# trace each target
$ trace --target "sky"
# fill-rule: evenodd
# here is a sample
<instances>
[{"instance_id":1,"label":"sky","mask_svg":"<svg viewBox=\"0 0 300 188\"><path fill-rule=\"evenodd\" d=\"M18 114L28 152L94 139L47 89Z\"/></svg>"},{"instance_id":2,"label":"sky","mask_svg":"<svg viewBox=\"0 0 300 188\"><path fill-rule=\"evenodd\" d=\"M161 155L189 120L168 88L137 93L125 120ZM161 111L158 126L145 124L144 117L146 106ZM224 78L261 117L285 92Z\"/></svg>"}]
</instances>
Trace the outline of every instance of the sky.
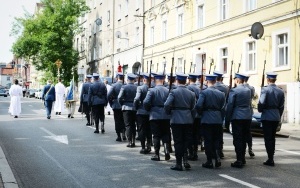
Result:
<instances>
[{"instance_id":1,"label":"sky","mask_svg":"<svg viewBox=\"0 0 300 188\"><path fill-rule=\"evenodd\" d=\"M12 45L16 39L14 36L10 37L10 33L12 26L15 17L24 17L25 10L33 14L34 12L36 3L40 1L38 0L5 0L5 2L1 3L0 10L0 62L7 63L11 61L12 61L13 57L11 50Z\"/></svg>"}]
</instances>

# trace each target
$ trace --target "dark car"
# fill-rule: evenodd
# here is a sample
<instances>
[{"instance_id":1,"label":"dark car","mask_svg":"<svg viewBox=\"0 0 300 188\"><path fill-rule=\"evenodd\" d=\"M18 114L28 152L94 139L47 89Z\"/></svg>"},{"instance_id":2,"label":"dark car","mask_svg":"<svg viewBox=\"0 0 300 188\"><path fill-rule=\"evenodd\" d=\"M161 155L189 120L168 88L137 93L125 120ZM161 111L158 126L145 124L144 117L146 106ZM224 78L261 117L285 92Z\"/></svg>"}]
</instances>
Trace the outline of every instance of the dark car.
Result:
<instances>
[{"instance_id":1,"label":"dark car","mask_svg":"<svg viewBox=\"0 0 300 188\"><path fill-rule=\"evenodd\" d=\"M34 89L28 89L25 94L25 97L32 98L30 97L35 97L35 92L38 90Z\"/></svg>"},{"instance_id":2,"label":"dark car","mask_svg":"<svg viewBox=\"0 0 300 188\"><path fill-rule=\"evenodd\" d=\"M262 133L263 133L263 130L261 120L261 113L257 113L259 112L255 113L254 113L252 117L251 128L251 132ZM224 122L224 126L227 131L232 134L232 127L231 122L229 125L225 125L225 124ZM282 122L279 122L278 126L276 130L276 132L279 132L281 130Z\"/></svg>"},{"instance_id":3,"label":"dark car","mask_svg":"<svg viewBox=\"0 0 300 188\"><path fill-rule=\"evenodd\" d=\"M7 93L5 89L0 89L0 96L2 96L7 97Z\"/></svg>"}]
</instances>

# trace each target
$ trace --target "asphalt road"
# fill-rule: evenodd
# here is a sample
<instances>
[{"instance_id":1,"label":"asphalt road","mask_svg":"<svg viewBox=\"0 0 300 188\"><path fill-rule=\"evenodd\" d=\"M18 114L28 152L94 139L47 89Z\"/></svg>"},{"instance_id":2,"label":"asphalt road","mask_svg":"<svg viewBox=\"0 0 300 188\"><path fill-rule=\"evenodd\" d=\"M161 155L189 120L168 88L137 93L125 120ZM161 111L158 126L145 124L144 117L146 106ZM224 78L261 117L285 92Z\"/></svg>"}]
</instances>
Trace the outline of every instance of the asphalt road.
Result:
<instances>
[{"instance_id":1,"label":"asphalt road","mask_svg":"<svg viewBox=\"0 0 300 188\"><path fill-rule=\"evenodd\" d=\"M121 143L115 141L114 123L112 115L106 115L106 134L94 134L93 129L85 126L86 121L81 119L81 115L77 113L74 119L68 119L66 113L60 116L53 115L51 120L46 119L45 111L42 102L37 99L23 99L21 118L15 119L7 113L10 98L0 97L0 144L5 154L20 187L52 187L141 187L145 188L150 187L300 187L300 141L292 140L285 138L277 138L275 162L276 167L268 167L261 164L266 160L266 154L262 137L254 137L254 151L256 156L253 160L247 155L247 165L242 169L236 169L229 166L235 159L234 148L232 144L232 136L226 133L224 134L225 143L224 148L225 158L220 169L205 169L201 167L202 162L206 161L205 153L199 151L199 160L191 163L192 169L188 171L178 172L170 170L170 166L175 162L174 153L170 161L155 162L150 160L151 155L139 155L140 146L133 148L127 148L125 142Z\"/></svg>"}]
</instances>

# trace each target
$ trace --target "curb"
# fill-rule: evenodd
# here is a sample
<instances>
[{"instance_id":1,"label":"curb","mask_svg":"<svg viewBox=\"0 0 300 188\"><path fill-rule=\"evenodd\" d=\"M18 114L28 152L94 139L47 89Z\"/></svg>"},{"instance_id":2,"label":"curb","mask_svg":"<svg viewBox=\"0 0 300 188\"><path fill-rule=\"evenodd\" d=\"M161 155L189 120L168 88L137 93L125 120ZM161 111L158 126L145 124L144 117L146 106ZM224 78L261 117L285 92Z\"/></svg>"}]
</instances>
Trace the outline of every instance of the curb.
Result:
<instances>
[{"instance_id":1,"label":"curb","mask_svg":"<svg viewBox=\"0 0 300 188\"><path fill-rule=\"evenodd\" d=\"M10 167L2 149L0 145L0 172L2 177L3 185L6 188L17 188L19 187L15 178ZM1 183L0 186L1 188Z\"/></svg>"},{"instance_id":2,"label":"curb","mask_svg":"<svg viewBox=\"0 0 300 188\"><path fill-rule=\"evenodd\" d=\"M300 136L298 136L290 135L289 138L295 140L300 140Z\"/></svg>"}]
</instances>

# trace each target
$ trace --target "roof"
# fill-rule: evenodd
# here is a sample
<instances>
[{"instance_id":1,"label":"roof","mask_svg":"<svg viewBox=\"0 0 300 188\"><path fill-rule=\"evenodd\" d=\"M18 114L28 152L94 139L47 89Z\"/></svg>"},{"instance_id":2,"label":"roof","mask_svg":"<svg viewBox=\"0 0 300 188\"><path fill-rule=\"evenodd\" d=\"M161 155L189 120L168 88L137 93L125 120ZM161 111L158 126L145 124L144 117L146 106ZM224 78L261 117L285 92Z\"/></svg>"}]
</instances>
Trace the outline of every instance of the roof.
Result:
<instances>
[{"instance_id":1,"label":"roof","mask_svg":"<svg viewBox=\"0 0 300 188\"><path fill-rule=\"evenodd\" d=\"M13 73L14 69L8 68L3 68L2 67L1 72L0 74L3 75L13 75Z\"/></svg>"}]
</instances>

